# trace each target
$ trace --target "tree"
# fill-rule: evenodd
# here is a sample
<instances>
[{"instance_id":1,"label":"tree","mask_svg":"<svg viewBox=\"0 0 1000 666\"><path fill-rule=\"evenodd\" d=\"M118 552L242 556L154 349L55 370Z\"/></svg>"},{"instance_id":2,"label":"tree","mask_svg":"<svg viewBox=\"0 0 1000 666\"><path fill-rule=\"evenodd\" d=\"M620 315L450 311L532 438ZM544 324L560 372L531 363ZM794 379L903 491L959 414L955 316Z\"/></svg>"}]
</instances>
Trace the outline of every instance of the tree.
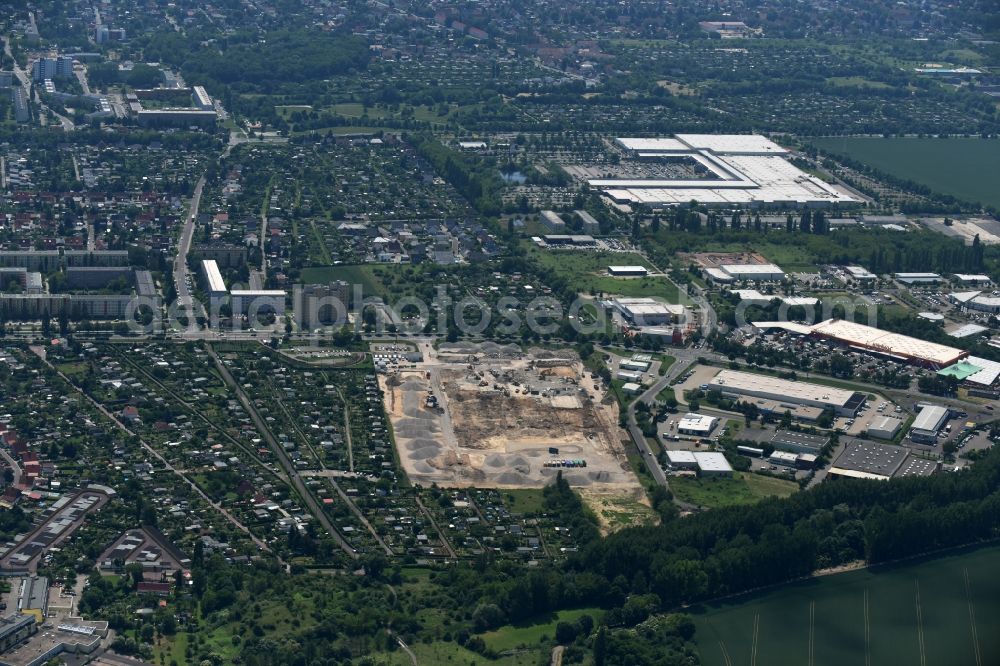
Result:
<instances>
[{"instance_id":1,"label":"tree","mask_svg":"<svg viewBox=\"0 0 1000 666\"><path fill-rule=\"evenodd\" d=\"M594 666L605 666L607 657L607 629L603 624L598 630L593 643L593 660Z\"/></svg>"}]
</instances>

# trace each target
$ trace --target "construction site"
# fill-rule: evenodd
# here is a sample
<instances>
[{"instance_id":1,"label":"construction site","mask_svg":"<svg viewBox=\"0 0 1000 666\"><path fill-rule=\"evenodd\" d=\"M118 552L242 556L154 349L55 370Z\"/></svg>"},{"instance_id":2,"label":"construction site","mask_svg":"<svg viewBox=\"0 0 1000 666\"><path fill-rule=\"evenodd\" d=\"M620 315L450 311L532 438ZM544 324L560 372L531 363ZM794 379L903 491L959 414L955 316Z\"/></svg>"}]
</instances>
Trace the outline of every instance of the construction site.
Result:
<instances>
[{"instance_id":1,"label":"construction site","mask_svg":"<svg viewBox=\"0 0 1000 666\"><path fill-rule=\"evenodd\" d=\"M571 351L532 350L524 352L514 345L501 346L490 342L445 344L424 354L424 360L413 367L380 375L387 410L393 425L397 450L402 464L413 483L451 487L540 488L550 482L560 470L571 485L580 488L630 490L640 486L627 462L622 442L625 433L617 425L617 404L607 396L602 381L585 374L580 359Z\"/></svg>"}]
</instances>

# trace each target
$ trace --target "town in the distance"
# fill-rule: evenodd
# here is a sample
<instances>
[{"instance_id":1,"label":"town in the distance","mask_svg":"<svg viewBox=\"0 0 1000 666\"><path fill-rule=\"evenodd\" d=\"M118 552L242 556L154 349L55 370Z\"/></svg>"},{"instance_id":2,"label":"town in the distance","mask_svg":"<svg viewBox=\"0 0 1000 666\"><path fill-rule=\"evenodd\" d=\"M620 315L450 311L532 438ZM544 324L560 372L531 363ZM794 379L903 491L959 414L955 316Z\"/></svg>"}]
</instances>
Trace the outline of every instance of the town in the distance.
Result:
<instances>
[{"instance_id":1,"label":"town in the distance","mask_svg":"<svg viewBox=\"0 0 1000 666\"><path fill-rule=\"evenodd\" d=\"M9 0L0 17L0 666L272 666L709 666L813 664L984 666L1000 662L1000 412L1000 8L991 0L672 0L520 0L359 2L340 0Z\"/></svg>"}]
</instances>

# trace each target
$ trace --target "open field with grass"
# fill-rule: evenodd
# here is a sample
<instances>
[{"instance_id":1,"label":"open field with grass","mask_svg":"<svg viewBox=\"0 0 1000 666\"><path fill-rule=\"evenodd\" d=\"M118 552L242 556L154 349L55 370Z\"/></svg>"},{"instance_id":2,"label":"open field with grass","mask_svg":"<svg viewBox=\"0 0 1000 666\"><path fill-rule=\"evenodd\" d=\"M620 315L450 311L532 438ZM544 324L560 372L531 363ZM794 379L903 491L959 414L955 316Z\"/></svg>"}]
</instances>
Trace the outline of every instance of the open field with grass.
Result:
<instances>
[{"instance_id":1,"label":"open field with grass","mask_svg":"<svg viewBox=\"0 0 1000 666\"><path fill-rule=\"evenodd\" d=\"M384 295L385 287L381 280L373 273L374 265L344 265L340 266L314 267L302 269L301 278L304 283L325 283L341 279L351 285L361 285L365 295Z\"/></svg>"},{"instance_id":2,"label":"open field with grass","mask_svg":"<svg viewBox=\"0 0 1000 666\"><path fill-rule=\"evenodd\" d=\"M560 611L545 618L539 618L540 621L533 624L507 625L481 635L488 648L500 653L518 648L525 647L529 648L537 646L542 640L550 640L555 636L556 625L560 622L574 623L583 615L590 615L597 624L604 612L598 608L585 608L580 609Z\"/></svg>"},{"instance_id":3,"label":"open field with grass","mask_svg":"<svg viewBox=\"0 0 1000 666\"><path fill-rule=\"evenodd\" d=\"M419 643L409 646L416 658L418 664L424 664L464 666L537 666L542 658L542 653L548 654L549 650L536 646L536 649L520 651L514 654L502 656L496 659L488 659L453 642L437 642L429 644ZM413 662L401 648L391 653L377 653L372 656L376 664L388 666L411 666Z\"/></svg>"},{"instance_id":4,"label":"open field with grass","mask_svg":"<svg viewBox=\"0 0 1000 666\"><path fill-rule=\"evenodd\" d=\"M908 564L855 571L812 579L731 601L694 609L697 642L703 666L734 666L748 664L805 664L812 665L919 664L923 666L982 666L1000 663L1000 636L995 630L1000 624L1000 579L994 574L1000 564L1000 547L992 546Z\"/></svg>"},{"instance_id":5,"label":"open field with grass","mask_svg":"<svg viewBox=\"0 0 1000 666\"><path fill-rule=\"evenodd\" d=\"M670 491L680 500L710 508L738 505L752 504L766 497L786 497L798 491L799 485L791 481L744 472L737 472L731 478L719 477L705 477L699 478L680 476L669 478Z\"/></svg>"},{"instance_id":6,"label":"open field with grass","mask_svg":"<svg viewBox=\"0 0 1000 666\"><path fill-rule=\"evenodd\" d=\"M531 246L528 251L531 258L544 268L574 285L579 293L592 294L619 295L629 297L647 296L661 299L670 303L679 303L679 293L677 287L665 277L657 276L638 278L618 278L607 275L608 265L640 265L652 270L651 266L640 255L614 252L564 251L548 251Z\"/></svg>"},{"instance_id":7,"label":"open field with grass","mask_svg":"<svg viewBox=\"0 0 1000 666\"><path fill-rule=\"evenodd\" d=\"M1000 171L1000 139L961 138L925 139L917 138L824 138L811 140L817 147L833 153L845 155L896 176L918 182L938 192L951 195L963 200L1000 207L1000 191L997 187L997 175Z\"/></svg>"}]
</instances>

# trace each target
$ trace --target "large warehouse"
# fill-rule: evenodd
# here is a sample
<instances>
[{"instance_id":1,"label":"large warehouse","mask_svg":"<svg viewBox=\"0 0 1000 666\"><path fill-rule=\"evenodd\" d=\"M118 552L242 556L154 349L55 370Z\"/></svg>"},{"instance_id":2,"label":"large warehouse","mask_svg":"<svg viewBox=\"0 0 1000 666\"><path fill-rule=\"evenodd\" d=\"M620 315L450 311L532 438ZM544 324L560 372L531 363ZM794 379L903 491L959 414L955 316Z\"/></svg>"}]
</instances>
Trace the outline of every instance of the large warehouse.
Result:
<instances>
[{"instance_id":1,"label":"large warehouse","mask_svg":"<svg viewBox=\"0 0 1000 666\"><path fill-rule=\"evenodd\" d=\"M834 461L828 472L831 477L844 477L880 480L910 476L924 476L932 474L937 468L937 462L911 456L905 447L854 441L848 443L841 455Z\"/></svg>"},{"instance_id":2,"label":"large warehouse","mask_svg":"<svg viewBox=\"0 0 1000 666\"><path fill-rule=\"evenodd\" d=\"M723 369L705 385L707 390L719 390L724 395L739 398L743 396L752 396L774 401L780 404L803 405L824 409L831 409L835 414L843 416L854 416L865 401L864 395L857 392L804 382L786 380L759 374Z\"/></svg>"},{"instance_id":3,"label":"large warehouse","mask_svg":"<svg viewBox=\"0 0 1000 666\"><path fill-rule=\"evenodd\" d=\"M693 200L701 204L727 207L737 205L753 206L758 205L802 206L811 205L856 204L860 201L840 186L827 183L802 171L787 160L788 151L761 135L711 135L679 134L669 138L618 138L615 142L630 158L648 161L690 162L697 172L687 179L628 178L594 179L588 181L590 186L604 191L605 195L619 204L644 205L655 208L685 205Z\"/></svg>"},{"instance_id":4,"label":"large warehouse","mask_svg":"<svg viewBox=\"0 0 1000 666\"><path fill-rule=\"evenodd\" d=\"M810 335L835 341L856 350L883 355L901 361L936 369L949 366L968 356L967 351L911 337L840 319L830 319L811 326L786 322L754 322L754 326L759 329L779 328L799 335Z\"/></svg>"}]
</instances>

